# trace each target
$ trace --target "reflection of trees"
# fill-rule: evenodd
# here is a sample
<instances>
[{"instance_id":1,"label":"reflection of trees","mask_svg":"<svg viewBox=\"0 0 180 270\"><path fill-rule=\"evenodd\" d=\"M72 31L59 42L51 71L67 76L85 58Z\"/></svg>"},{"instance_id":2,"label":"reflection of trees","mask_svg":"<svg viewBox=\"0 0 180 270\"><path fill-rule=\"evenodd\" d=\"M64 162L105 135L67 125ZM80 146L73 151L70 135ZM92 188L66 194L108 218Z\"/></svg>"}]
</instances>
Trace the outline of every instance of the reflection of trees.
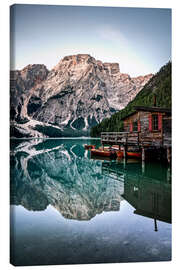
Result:
<instances>
[{"instance_id":1,"label":"reflection of trees","mask_svg":"<svg viewBox=\"0 0 180 270\"><path fill-rule=\"evenodd\" d=\"M77 144L72 144L72 141L63 143L57 140L34 140L27 141L15 146L11 152L11 204L22 205L29 210L34 210L34 211L46 209L49 204L55 207L64 217L74 219L83 220L87 220L104 211L115 211L119 210L121 198L123 191L123 185L119 182L114 181L108 177L101 174L101 162L91 160L85 157L87 153L84 149L83 145L78 142Z\"/></svg>"},{"instance_id":2,"label":"reflection of trees","mask_svg":"<svg viewBox=\"0 0 180 270\"><path fill-rule=\"evenodd\" d=\"M111 163L104 163L102 166L102 171L103 175L113 175L115 179L120 180L124 177L124 194L122 195L135 209L134 213L144 216L152 218L155 220L155 230L157 230L157 224L156 220L164 221L170 223L171 223L171 193L170 168L166 168L164 165L160 166L156 164L146 164L144 168L141 163L131 164L119 164L115 162Z\"/></svg>"}]
</instances>

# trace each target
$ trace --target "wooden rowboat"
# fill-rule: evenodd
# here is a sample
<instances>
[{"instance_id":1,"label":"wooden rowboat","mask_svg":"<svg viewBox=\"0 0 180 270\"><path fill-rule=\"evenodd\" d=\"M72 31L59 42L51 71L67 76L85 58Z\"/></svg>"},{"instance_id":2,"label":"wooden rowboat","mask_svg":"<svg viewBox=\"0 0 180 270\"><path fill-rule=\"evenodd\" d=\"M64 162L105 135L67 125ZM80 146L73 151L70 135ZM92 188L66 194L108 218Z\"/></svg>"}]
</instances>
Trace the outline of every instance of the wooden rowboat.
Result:
<instances>
[{"instance_id":1,"label":"wooden rowboat","mask_svg":"<svg viewBox=\"0 0 180 270\"><path fill-rule=\"evenodd\" d=\"M116 154L118 158L122 158L123 156L123 151L117 151Z\"/></svg>"},{"instance_id":2,"label":"wooden rowboat","mask_svg":"<svg viewBox=\"0 0 180 270\"><path fill-rule=\"evenodd\" d=\"M91 149L95 149L95 145L84 145L84 148L87 150Z\"/></svg>"},{"instance_id":3,"label":"wooden rowboat","mask_svg":"<svg viewBox=\"0 0 180 270\"><path fill-rule=\"evenodd\" d=\"M127 152L127 157L132 158L130 157L141 158L141 152ZM116 154L118 158L122 158L124 155L123 151L117 151Z\"/></svg>"},{"instance_id":4,"label":"wooden rowboat","mask_svg":"<svg viewBox=\"0 0 180 270\"><path fill-rule=\"evenodd\" d=\"M91 154L94 155L105 157L111 157L116 156L116 152L115 151L111 151L98 149L91 149Z\"/></svg>"},{"instance_id":5,"label":"wooden rowboat","mask_svg":"<svg viewBox=\"0 0 180 270\"><path fill-rule=\"evenodd\" d=\"M141 152L127 152L127 156L130 157L142 158L141 157Z\"/></svg>"}]
</instances>

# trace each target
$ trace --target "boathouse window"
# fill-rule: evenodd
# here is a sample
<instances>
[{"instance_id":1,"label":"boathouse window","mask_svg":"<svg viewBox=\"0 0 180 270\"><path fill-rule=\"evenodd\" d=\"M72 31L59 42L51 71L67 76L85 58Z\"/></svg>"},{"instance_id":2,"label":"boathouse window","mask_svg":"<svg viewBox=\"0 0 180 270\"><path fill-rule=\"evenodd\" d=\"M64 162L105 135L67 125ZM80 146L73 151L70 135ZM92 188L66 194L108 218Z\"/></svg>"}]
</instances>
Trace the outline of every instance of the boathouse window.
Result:
<instances>
[{"instance_id":1,"label":"boathouse window","mask_svg":"<svg viewBox=\"0 0 180 270\"><path fill-rule=\"evenodd\" d=\"M152 128L154 131L158 130L158 114L153 114L152 117Z\"/></svg>"},{"instance_id":2,"label":"boathouse window","mask_svg":"<svg viewBox=\"0 0 180 270\"><path fill-rule=\"evenodd\" d=\"M158 114L149 114L149 131L161 131L162 129L162 114L160 113L156 113Z\"/></svg>"},{"instance_id":3,"label":"boathouse window","mask_svg":"<svg viewBox=\"0 0 180 270\"><path fill-rule=\"evenodd\" d=\"M138 121L134 121L133 124L133 131L138 131Z\"/></svg>"}]
</instances>

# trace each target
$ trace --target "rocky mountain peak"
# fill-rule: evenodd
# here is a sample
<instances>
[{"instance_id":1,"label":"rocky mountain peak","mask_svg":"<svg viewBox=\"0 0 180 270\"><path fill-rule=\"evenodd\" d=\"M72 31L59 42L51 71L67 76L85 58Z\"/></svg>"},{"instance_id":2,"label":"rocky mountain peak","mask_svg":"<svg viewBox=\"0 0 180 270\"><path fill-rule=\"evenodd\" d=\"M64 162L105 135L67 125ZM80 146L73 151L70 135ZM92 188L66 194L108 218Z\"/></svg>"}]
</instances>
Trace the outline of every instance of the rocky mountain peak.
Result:
<instances>
[{"instance_id":1,"label":"rocky mountain peak","mask_svg":"<svg viewBox=\"0 0 180 270\"><path fill-rule=\"evenodd\" d=\"M54 68L54 70L58 70L62 68L63 67L68 67L68 68L79 65L86 64L90 64L91 62L95 62L95 59L88 54L78 54L76 55L72 55L66 56L62 59L60 61Z\"/></svg>"},{"instance_id":2,"label":"rocky mountain peak","mask_svg":"<svg viewBox=\"0 0 180 270\"><path fill-rule=\"evenodd\" d=\"M104 63L103 65L105 69L108 69L111 75L115 74L120 73L120 71L119 64L117 63Z\"/></svg>"},{"instance_id":3,"label":"rocky mountain peak","mask_svg":"<svg viewBox=\"0 0 180 270\"><path fill-rule=\"evenodd\" d=\"M89 59L94 59L91 55L87 54L79 54L75 55L66 56L62 59L63 63L65 61L70 61L72 60L78 62L76 63L83 62L84 62L88 60Z\"/></svg>"},{"instance_id":4,"label":"rocky mountain peak","mask_svg":"<svg viewBox=\"0 0 180 270\"><path fill-rule=\"evenodd\" d=\"M25 79L36 80L38 77L40 81L44 80L46 78L49 72L47 68L44 64L35 64L31 65L32 64L28 65L20 71L21 76Z\"/></svg>"},{"instance_id":5,"label":"rocky mountain peak","mask_svg":"<svg viewBox=\"0 0 180 270\"><path fill-rule=\"evenodd\" d=\"M12 99L11 106L13 119L23 119L25 118L56 126L63 130L67 130L71 132L79 131L86 134L90 128L104 119L109 117L115 112L125 107L130 100L132 100L153 75L140 76L132 79L129 74L120 73L119 63L104 63L87 54L78 54L64 57L51 71L48 71L45 65L29 65L20 71L15 72L16 76L15 83L15 89L11 92L11 96L14 92L15 98Z\"/></svg>"}]
</instances>

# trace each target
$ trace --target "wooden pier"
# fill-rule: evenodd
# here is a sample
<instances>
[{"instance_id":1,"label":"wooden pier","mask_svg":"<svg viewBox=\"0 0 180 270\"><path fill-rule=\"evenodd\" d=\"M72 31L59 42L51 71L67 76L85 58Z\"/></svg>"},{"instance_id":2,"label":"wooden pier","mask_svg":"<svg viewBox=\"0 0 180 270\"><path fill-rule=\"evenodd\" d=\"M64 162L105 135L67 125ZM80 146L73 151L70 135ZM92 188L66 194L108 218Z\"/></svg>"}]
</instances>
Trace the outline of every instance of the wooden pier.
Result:
<instances>
[{"instance_id":1,"label":"wooden pier","mask_svg":"<svg viewBox=\"0 0 180 270\"><path fill-rule=\"evenodd\" d=\"M124 121L124 132L101 132L101 142L102 146L107 145L111 146L114 145L118 145L120 150L122 147L124 152L124 156L126 159L128 149L135 151L141 151L142 155L142 160L145 161L147 152L156 155L156 154L165 156L169 163L171 159L171 110L167 109L155 107L145 107L139 106L135 108L135 112L123 119Z\"/></svg>"}]
</instances>

